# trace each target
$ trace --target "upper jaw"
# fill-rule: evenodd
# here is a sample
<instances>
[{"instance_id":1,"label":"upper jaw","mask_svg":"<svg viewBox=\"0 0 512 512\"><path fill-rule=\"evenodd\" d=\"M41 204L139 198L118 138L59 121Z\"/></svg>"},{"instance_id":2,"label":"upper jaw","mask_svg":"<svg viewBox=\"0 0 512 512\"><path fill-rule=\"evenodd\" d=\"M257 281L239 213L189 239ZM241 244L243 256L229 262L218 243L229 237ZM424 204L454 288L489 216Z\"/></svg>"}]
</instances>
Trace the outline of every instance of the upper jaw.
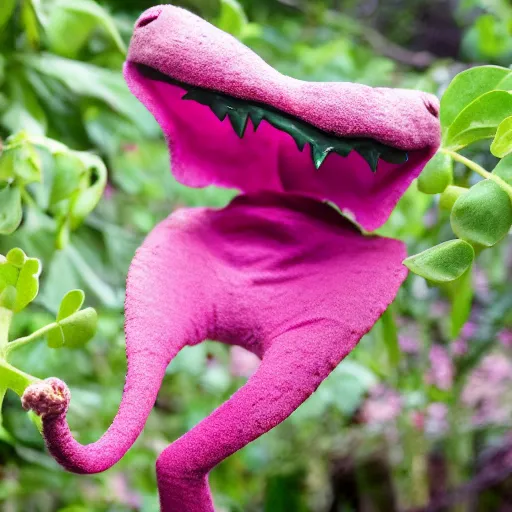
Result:
<instances>
[{"instance_id":1,"label":"upper jaw","mask_svg":"<svg viewBox=\"0 0 512 512\"><path fill-rule=\"evenodd\" d=\"M296 80L280 74L236 39L186 10L168 5L155 7L145 12L137 22L128 55L126 73L131 74L134 80L140 79L136 71L137 64L151 67L173 79L186 84L216 91L246 100L265 104L298 118L324 131L343 137L365 137L374 139L389 146L406 151L432 150L438 147L440 140L440 130L438 117L439 103L436 97L419 91L379 88L350 83L313 83Z\"/></svg>"}]
</instances>

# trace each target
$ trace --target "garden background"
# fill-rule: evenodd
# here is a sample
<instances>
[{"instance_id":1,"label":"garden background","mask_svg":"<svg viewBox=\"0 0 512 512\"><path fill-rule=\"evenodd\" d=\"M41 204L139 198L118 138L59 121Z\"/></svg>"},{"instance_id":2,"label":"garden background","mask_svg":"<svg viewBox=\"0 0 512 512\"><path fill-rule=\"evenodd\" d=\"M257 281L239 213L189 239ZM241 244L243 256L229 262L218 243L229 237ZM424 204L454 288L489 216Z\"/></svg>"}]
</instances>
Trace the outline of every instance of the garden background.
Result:
<instances>
[{"instance_id":1,"label":"garden background","mask_svg":"<svg viewBox=\"0 0 512 512\"><path fill-rule=\"evenodd\" d=\"M418 510L430 502L431 510L512 511L512 245L508 237L478 257L464 292L472 302L471 314L461 311L450 287L431 286L421 277L411 274L389 313L290 419L219 466L210 476L219 512L328 512ZM97 208L78 219L53 204L56 182L69 171L70 161L28 151L18 163L27 173L22 223L13 234L0 233L0 255L17 246L42 262L41 288L37 299L15 318L11 337L25 336L54 320L63 296L71 289L84 289L87 303L98 311L98 332L84 346L52 349L42 340L17 351L12 363L38 378L57 376L68 383L73 395L68 419L80 443L94 442L106 430L118 408L126 369L123 332L123 303L126 272L135 250L154 225L179 206L226 205L234 193L213 188L196 191L179 185L170 175L167 149L157 124L125 87L121 70L134 21L151 3L144 0L2 0L0 7L0 142L15 134L21 142L47 136L77 151L91 151L104 159L109 180ZM455 74L480 63L508 66L512 60L512 7L504 0L242 0L176 0L236 36L284 74L311 81L353 81L371 85L422 89L441 96ZM154 464L158 453L229 397L253 371L255 362L247 353L209 342L183 351L171 366L143 435L119 464L104 474L82 477L64 472L45 451L41 435L13 392L6 395L0 427L0 511L14 512L158 511ZM439 208L439 196L422 194L414 183L381 233L405 240L411 255L453 238L448 213ZM487 169L495 166L488 142L474 145L464 153ZM479 178L459 163L455 168L456 185L471 185ZM33 174L45 176L41 185Z\"/></svg>"}]
</instances>

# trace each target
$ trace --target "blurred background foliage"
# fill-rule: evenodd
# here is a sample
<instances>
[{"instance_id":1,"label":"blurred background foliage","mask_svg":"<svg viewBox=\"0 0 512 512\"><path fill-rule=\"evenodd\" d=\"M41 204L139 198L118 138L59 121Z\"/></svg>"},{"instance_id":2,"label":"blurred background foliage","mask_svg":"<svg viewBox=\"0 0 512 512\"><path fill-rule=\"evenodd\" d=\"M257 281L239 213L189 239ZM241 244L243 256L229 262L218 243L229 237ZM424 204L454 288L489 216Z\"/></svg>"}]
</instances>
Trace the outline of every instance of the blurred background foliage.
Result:
<instances>
[{"instance_id":1,"label":"blurred background foliage","mask_svg":"<svg viewBox=\"0 0 512 512\"><path fill-rule=\"evenodd\" d=\"M282 425L225 462L210 475L219 512L332 512L412 510L431 502L431 510L506 511L512 507L512 306L510 238L505 240L479 258L471 285L474 295L471 317L455 340L450 333L449 295L411 274L392 308L310 400ZM36 149L44 183L27 183L21 227L12 235L0 235L0 254L16 246L43 262L42 289L34 304L17 316L11 335L23 336L52 321L64 294L75 287L85 290L88 304L99 312L98 334L87 346L74 350L49 350L43 342L17 352L16 365L37 377L60 376L73 392L69 420L80 443L94 442L106 429L118 408L126 368L123 333L124 279L134 251L154 225L180 205L226 205L233 193L217 189L191 190L176 183L170 174L167 150L157 124L125 87L121 71L134 20L152 2L145 0L2 0L0 7L0 141L24 129L26 137L50 137L77 151L89 150L103 158L108 168L108 184L98 207L60 243L65 216L50 206L49 191L65 165L42 148ZM481 62L508 66L512 56L512 9L508 0L245 0L182 0L173 3L185 6L239 37L280 71L301 79L355 81L372 85L418 88L441 95L455 73ZM7 512L157 511L154 463L159 452L230 396L254 370L255 361L245 352L209 343L184 350L172 365L144 433L120 464L104 474L84 477L64 473L45 452L41 437L13 394L7 396L0 433L0 510ZM382 232L406 240L411 254L452 238L448 214L438 210L435 197L422 194L413 185ZM471 149L472 159L491 168L495 162L486 146ZM462 167L456 167L457 184L466 184L475 178Z\"/></svg>"}]
</instances>

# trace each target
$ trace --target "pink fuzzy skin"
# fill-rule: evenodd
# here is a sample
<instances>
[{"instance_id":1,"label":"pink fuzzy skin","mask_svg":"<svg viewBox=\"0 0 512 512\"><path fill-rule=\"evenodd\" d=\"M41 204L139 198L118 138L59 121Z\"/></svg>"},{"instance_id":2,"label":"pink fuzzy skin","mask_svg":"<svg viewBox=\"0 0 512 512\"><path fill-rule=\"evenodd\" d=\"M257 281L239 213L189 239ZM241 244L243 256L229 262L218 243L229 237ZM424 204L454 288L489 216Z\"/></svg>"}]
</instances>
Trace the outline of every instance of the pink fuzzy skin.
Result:
<instances>
[{"instance_id":1,"label":"pink fuzzy skin","mask_svg":"<svg viewBox=\"0 0 512 512\"><path fill-rule=\"evenodd\" d=\"M178 180L191 187L202 187L213 184L237 189L246 193L266 190L293 192L333 202L341 209L350 210L361 226L370 231L380 227L387 219L400 197L436 151L440 140L437 97L418 91L384 89L349 83L308 83L283 76L234 38L189 12L173 6L160 6L149 10L137 22L125 68L125 77L132 91L153 114L162 127L168 141L172 158L172 170ZM148 66L182 83L214 90L236 97L269 105L331 133L344 137L364 136L409 152L409 162L400 166L380 161L376 176L371 172L367 163L354 151L347 159L335 154L330 154L318 172L314 167L308 146L300 153L291 136L275 129L264 121L256 132L249 126L243 139L239 140L227 118L221 123L208 107L181 99L186 92L180 87L144 78L137 65Z\"/></svg>"},{"instance_id":2,"label":"pink fuzzy skin","mask_svg":"<svg viewBox=\"0 0 512 512\"><path fill-rule=\"evenodd\" d=\"M213 504L207 475L219 462L285 420L318 386L367 333L394 298L407 273L401 263L407 253L402 242L363 235L332 208L318 200L328 197L341 207L350 209L368 230L382 224L405 189L435 151L440 138L435 99L418 92L381 90L350 84L305 84L278 74L237 41L184 10L165 5L145 12L138 22L124 73L130 86L160 122L170 144L174 171L180 180L196 187L214 183L237 187L244 192L223 209L182 209L154 229L134 257L127 280L125 329L128 371L120 410L103 438L85 447L73 439L65 417L40 393L44 386L29 392L24 403L52 413L43 416L43 431L49 451L65 468L78 473L95 473L111 467L125 454L142 430L155 401L167 365L183 347L211 339L246 348L263 360L246 384L213 413L162 452L156 464L162 512L213 512ZM257 133L238 139L227 122L222 123L205 107L181 99L181 88L141 77L136 62L151 66L176 79L278 107L332 133L369 136L411 152L407 165L380 164L375 176L355 153L344 159L332 154L318 172L314 170L308 154L299 152L290 137L263 122Z\"/></svg>"}]
</instances>

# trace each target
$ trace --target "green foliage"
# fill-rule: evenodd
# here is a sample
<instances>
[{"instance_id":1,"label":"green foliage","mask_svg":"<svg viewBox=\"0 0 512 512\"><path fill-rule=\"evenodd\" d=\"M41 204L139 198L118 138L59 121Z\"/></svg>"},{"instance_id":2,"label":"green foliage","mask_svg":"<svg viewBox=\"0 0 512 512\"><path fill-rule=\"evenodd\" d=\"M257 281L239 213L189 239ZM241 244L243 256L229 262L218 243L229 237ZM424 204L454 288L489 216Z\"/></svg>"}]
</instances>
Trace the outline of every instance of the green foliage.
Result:
<instances>
[{"instance_id":1,"label":"green foliage","mask_svg":"<svg viewBox=\"0 0 512 512\"><path fill-rule=\"evenodd\" d=\"M510 358L510 348L497 340L512 327L508 261L510 238L486 249L454 238L449 220L457 200L476 189L476 172L508 194L512 181L511 154L496 163L487 146L499 159L508 149L508 106L512 82L510 74L512 19L510 3L500 0L471 0L439 5L420 0L398 7L392 2L344 2L342 11L335 2L254 0L227 1L181 0L172 3L190 8L241 39L275 67L295 78L316 81L355 81L370 85L415 88L443 95L441 113L444 147L402 199L380 234L405 241L412 256L407 264L413 271L393 305L360 344L290 419L216 468L210 476L218 508L230 512L299 508L320 510L348 508L348 494L374 510L421 509L426 488L437 494L474 476L475 461L488 446L496 446L509 427L510 409L498 410L496 418L481 422L482 407L467 404L462 388L485 393L471 378L473 369L489 356ZM153 462L163 447L192 427L245 383L234 371L235 361L228 348L211 342L183 350L170 366L155 408L140 440L112 471L85 479L62 471L45 452L41 436L8 388L20 394L36 377L60 376L73 390L69 421L82 444L97 441L117 411L125 373L123 306L126 272L135 251L151 228L178 206L225 206L236 192L214 188L188 190L170 176L167 147L153 118L126 88L120 71L135 18L154 3L149 0L3 0L0 4L0 193L15 199L11 209L0 195L0 254L20 246L30 257L0 258L0 400L3 404L0 436L0 501L6 510L151 512L158 509ZM442 390L428 379L439 364L430 362L432 344L445 348L453 374L452 386ZM447 470L447 481L440 490L424 469L431 452ZM482 394L486 412L499 399L512 404L511 390L503 391L492 375L491 399ZM375 404L374 391L385 388L395 392L400 411L383 420L394 402L386 396ZM17 283L26 260L37 259L45 270L41 275L25 270L25 284ZM485 220L485 237L502 229L494 209ZM476 492L471 499L482 510L498 509L500 497L488 491L497 500L489 506ZM491 113L482 95L499 92L497 100ZM472 68L451 79L457 71L478 61L497 65ZM429 411L447 408L448 426ZM454 340L467 342L468 353L457 355ZM372 423L366 418L372 404L380 420ZM231 120L236 130L243 130L243 114ZM477 326L470 340L466 333L467 321ZM463 35L461 51L447 49ZM36 275L41 289L33 301ZM316 153L317 163L325 156L322 146ZM493 197L505 197L492 184ZM83 293L88 303L99 311L83 307ZM487 207L477 200L476 213ZM417 349L405 348L408 339ZM12 311L31 300L20 312Z\"/></svg>"},{"instance_id":2,"label":"green foliage","mask_svg":"<svg viewBox=\"0 0 512 512\"><path fill-rule=\"evenodd\" d=\"M80 311L85 299L85 295L83 291L79 290L75 290L68 293L63 299L58 312L56 326L48 332L48 346L51 348L59 348L65 345L66 347L75 348L82 346L94 337L97 327L97 315L95 310L90 308Z\"/></svg>"},{"instance_id":3,"label":"green foliage","mask_svg":"<svg viewBox=\"0 0 512 512\"><path fill-rule=\"evenodd\" d=\"M506 236L512 225L512 204L508 195L501 187L491 180L483 180L472 187L469 191L458 198L453 207L451 214L451 223L454 233L460 238L474 244L489 247L493 246Z\"/></svg>"},{"instance_id":4,"label":"green foliage","mask_svg":"<svg viewBox=\"0 0 512 512\"><path fill-rule=\"evenodd\" d=\"M453 161L448 155L441 153L437 153L424 169L418 179L418 189L422 192L428 194L436 194L441 193L452 183L453 177Z\"/></svg>"},{"instance_id":5,"label":"green foliage","mask_svg":"<svg viewBox=\"0 0 512 512\"><path fill-rule=\"evenodd\" d=\"M506 91L495 90L486 93L480 96L468 105L460 112L451 125L447 128L443 143L445 148L455 150L459 150L473 143L483 139L494 137L498 127L503 120L512 115L512 93Z\"/></svg>"},{"instance_id":6,"label":"green foliage","mask_svg":"<svg viewBox=\"0 0 512 512\"><path fill-rule=\"evenodd\" d=\"M0 235L7 235L13 233L19 226L22 220L22 214L21 193L19 188L9 184L4 184L0 191Z\"/></svg>"},{"instance_id":7,"label":"green foliage","mask_svg":"<svg viewBox=\"0 0 512 512\"><path fill-rule=\"evenodd\" d=\"M220 5L220 14L215 24L221 29L239 38L243 36L244 30L248 22L245 12L237 0L221 0Z\"/></svg>"},{"instance_id":8,"label":"green foliage","mask_svg":"<svg viewBox=\"0 0 512 512\"><path fill-rule=\"evenodd\" d=\"M0 306L15 312L19 312L29 305L37 296L39 289L40 262L36 259L27 257L21 249L12 249L6 256L3 262L0 261L0 293L2 297L8 291L9 302L3 301Z\"/></svg>"},{"instance_id":9,"label":"green foliage","mask_svg":"<svg viewBox=\"0 0 512 512\"><path fill-rule=\"evenodd\" d=\"M69 237L69 231L77 229L100 201L107 182L107 170L101 159L91 153L72 151L61 143L44 137L31 137L24 131L8 138L0 159L0 186L5 186L0 192L6 201L0 207L0 234L11 234L17 229L22 219L22 199L31 206L35 204L26 187L35 183L41 184L34 194L40 201L41 208L49 213L56 221L57 228L56 239L57 247L61 248L65 246ZM43 151L54 159L51 166L47 163L45 174L39 151Z\"/></svg>"},{"instance_id":10,"label":"green foliage","mask_svg":"<svg viewBox=\"0 0 512 512\"><path fill-rule=\"evenodd\" d=\"M471 245L462 240L451 240L426 250L416 255L410 257L404 260L404 264L413 272L433 282L440 283L454 281L464 274L472 265L474 258L474 251Z\"/></svg>"},{"instance_id":11,"label":"green foliage","mask_svg":"<svg viewBox=\"0 0 512 512\"><path fill-rule=\"evenodd\" d=\"M458 116L474 101L486 93L497 90L506 91L511 89L512 81L512 73L509 69L496 66L483 66L476 68L471 68L457 75L453 80L443 95L441 102L440 120L443 130L446 131L455 121Z\"/></svg>"},{"instance_id":12,"label":"green foliage","mask_svg":"<svg viewBox=\"0 0 512 512\"><path fill-rule=\"evenodd\" d=\"M498 158L503 158L512 152L512 117L508 117L502 121L498 127L496 135L494 140L491 146L491 153Z\"/></svg>"},{"instance_id":13,"label":"green foliage","mask_svg":"<svg viewBox=\"0 0 512 512\"><path fill-rule=\"evenodd\" d=\"M512 156L507 156L501 160L494 169L493 172L494 175L499 177L507 184L512 186Z\"/></svg>"}]
</instances>

